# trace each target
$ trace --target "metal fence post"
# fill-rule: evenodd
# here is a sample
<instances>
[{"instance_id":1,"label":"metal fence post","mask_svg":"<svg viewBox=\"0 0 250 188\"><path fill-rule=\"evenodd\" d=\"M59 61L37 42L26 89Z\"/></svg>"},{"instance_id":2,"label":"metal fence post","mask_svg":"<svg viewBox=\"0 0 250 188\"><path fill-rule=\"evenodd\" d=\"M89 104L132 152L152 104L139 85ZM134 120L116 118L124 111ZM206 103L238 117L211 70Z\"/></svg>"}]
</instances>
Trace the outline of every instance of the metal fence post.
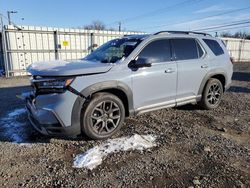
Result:
<instances>
[{"instance_id":1,"label":"metal fence post","mask_svg":"<svg viewBox=\"0 0 250 188\"><path fill-rule=\"evenodd\" d=\"M94 48L94 33L91 33L90 36L90 41L91 39L90 44L91 45L90 48L91 52L93 52Z\"/></svg>"},{"instance_id":2,"label":"metal fence post","mask_svg":"<svg viewBox=\"0 0 250 188\"><path fill-rule=\"evenodd\" d=\"M239 50L238 61L241 62L241 56L243 44L243 40L244 40L243 38L241 41L240 39Z\"/></svg>"},{"instance_id":3,"label":"metal fence post","mask_svg":"<svg viewBox=\"0 0 250 188\"><path fill-rule=\"evenodd\" d=\"M2 44L3 55L4 65L5 73L5 77L7 77L8 79L9 75L9 64L7 52L7 43L6 32L3 25L2 26L2 42L3 46Z\"/></svg>"},{"instance_id":4,"label":"metal fence post","mask_svg":"<svg viewBox=\"0 0 250 188\"><path fill-rule=\"evenodd\" d=\"M59 59L59 55L58 50L59 49L58 42L58 31L56 31L58 30L54 31L54 39L55 53L55 59L58 60Z\"/></svg>"}]
</instances>

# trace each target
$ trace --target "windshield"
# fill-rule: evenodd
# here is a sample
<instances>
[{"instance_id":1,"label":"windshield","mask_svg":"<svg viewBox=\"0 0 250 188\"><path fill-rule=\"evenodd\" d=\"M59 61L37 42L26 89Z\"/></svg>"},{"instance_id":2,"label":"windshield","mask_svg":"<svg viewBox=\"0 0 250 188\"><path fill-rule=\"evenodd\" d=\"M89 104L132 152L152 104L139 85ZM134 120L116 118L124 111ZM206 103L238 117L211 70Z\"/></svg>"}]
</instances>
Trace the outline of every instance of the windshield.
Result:
<instances>
[{"instance_id":1,"label":"windshield","mask_svg":"<svg viewBox=\"0 0 250 188\"><path fill-rule=\"evenodd\" d=\"M136 38L131 39L127 38L120 38L122 39L118 39L112 40L104 44L97 49L93 52L84 58L84 60L94 61L98 61L104 63L114 63L123 58L124 57L128 57L129 55L141 41L140 39L134 39Z\"/></svg>"}]
</instances>

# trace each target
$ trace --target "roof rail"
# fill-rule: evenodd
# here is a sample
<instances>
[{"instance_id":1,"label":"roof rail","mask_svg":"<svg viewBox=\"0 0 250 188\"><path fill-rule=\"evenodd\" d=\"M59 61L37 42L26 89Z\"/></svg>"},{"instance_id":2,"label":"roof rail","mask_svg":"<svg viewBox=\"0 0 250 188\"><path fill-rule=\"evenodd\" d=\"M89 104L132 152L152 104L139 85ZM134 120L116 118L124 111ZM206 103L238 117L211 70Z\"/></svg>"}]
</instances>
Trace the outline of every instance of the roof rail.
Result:
<instances>
[{"instance_id":1,"label":"roof rail","mask_svg":"<svg viewBox=\"0 0 250 188\"><path fill-rule=\"evenodd\" d=\"M160 31L156 33L153 35L157 35L162 33L177 34L197 34L207 36L212 36L210 34L201 32L189 31Z\"/></svg>"}]
</instances>

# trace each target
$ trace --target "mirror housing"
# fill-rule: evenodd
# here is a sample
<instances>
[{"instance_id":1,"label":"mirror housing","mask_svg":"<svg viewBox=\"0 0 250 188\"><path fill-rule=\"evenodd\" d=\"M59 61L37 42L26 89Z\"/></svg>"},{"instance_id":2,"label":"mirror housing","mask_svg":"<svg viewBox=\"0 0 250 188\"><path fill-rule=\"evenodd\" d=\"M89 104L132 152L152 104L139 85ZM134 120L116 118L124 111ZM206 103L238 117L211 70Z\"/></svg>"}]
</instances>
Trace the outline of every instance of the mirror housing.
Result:
<instances>
[{"instance_id":1,"label":"mirror housing","mask_svg":"<svg viewBox=\"0 0 250 188\"><path fill-rule=\"evenodd\" d=\"M135 59L133 60L129 63L129 67L138 69L139 68L147 67L151 67L152 63L147 59L145 58L138 58L136 61Z\"/></svg>"}]
</instances>

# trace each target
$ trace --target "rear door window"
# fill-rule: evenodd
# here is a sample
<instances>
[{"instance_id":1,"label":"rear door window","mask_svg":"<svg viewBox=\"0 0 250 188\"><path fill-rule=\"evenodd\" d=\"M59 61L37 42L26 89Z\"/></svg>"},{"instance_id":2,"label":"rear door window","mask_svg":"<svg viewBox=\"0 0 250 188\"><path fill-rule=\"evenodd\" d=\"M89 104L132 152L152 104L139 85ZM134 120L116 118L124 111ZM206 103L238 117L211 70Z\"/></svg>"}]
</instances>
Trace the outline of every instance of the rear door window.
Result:
<instances>
[{"instance_id":1,"label":"rear door window","mask_svg":"<svg viewBox=\"0 0 250 188\"><path fill-rule=\"evenodd\" d=\"M197 59L204 54L203 53L202 49L199 50L197 47L197 43L195 39L189 38L175 38L177 39L172 39L172 44L174 52L175 60L184 60ZM202 54L199 54L200 53Z\"/></svg>"},{"instance_id":2,"label":"rear door window","mask_svg":"<svg viewBox=\"0 0 250 188\"><path fill-rule=\"evenodd\" d=\"M224 54L224 52L219 43L215 40L207 39L203 39L203 40L215 55L218 56Z\"/></svg>"}]
</instances>

